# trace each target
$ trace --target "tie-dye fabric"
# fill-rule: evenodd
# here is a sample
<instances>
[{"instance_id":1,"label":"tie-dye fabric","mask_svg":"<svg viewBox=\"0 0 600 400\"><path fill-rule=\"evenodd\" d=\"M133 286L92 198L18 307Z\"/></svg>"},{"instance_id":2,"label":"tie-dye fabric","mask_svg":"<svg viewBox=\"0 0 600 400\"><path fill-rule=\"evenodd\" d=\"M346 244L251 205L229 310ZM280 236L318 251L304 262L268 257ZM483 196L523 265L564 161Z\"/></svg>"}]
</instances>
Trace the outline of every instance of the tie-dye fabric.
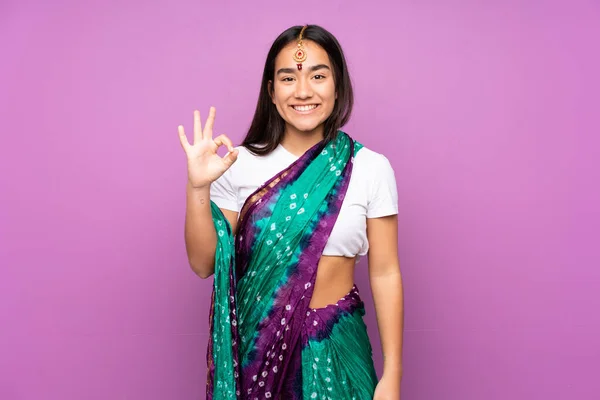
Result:
<instances>
[{"instance_id":1,"label":"tie-dye fabric","mask_svg":"<svg viewBox=\"0 0 600 400\"><path fill-rule=\"evenodd\" d=\"M322 308L311 309L307 312L302 333L302 365L301 374L294 375L295 387L290 391L284 391L279 399L359 400L364 399L372 399L377 380L372 359L372 351L363 317L365 312L363 303L359 295L358 289L355 285L352 290L336 303Z\"/></svg>"},{"instance_id":2,"label":"tie-dye fabric","mask_svg":"<svg viewBox=\"0 0 600 400\"><path fill-rule=\"evenodd\" d=\"M356 288L337 303L321 309L309 309L319 260L338 215L351 177L354 156L362 146L340 131L334 141L317 144L296 161L260 187L248 198L239 214L237 236L215 203L211 204L217 236L214 282L210 318L210 334L207 355L208 372L207 399L365 399L373 393L376 381L371 355L371 348L362 318L364 310Z\"/></svg>"}]
</instances>

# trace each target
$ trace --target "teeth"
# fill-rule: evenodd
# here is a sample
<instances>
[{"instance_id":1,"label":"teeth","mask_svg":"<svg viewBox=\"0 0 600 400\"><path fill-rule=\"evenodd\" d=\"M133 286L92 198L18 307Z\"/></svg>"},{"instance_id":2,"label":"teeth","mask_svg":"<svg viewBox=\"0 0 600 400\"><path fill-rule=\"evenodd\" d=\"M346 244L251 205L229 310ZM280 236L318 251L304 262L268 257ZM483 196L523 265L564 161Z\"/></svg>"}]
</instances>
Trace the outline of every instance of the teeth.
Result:
<instances>
[{"instance_id":1,"label":"teeth","mask_svg":"<svg viewBox=\"0 0 600 400\"><path fill-rule=\"evenodd\" d=\"M308 105L306 106L293 106L294 109L298 111L309 111L317 107L317 105Z\"/></svg>"}]
</instances>

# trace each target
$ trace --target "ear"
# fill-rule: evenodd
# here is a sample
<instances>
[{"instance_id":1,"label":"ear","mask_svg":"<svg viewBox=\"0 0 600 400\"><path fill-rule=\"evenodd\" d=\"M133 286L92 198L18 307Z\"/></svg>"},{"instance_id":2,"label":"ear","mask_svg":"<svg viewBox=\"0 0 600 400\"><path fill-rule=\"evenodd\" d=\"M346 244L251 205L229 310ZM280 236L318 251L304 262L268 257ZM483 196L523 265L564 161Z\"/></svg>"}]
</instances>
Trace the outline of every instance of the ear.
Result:
<instances>
[{"instance_id":1,"label":"ear","mask_svg":"<svg viewBox=\"0 0 600 400\"><path fill-rule=\"evenodd\" d=\"M335 94L335 98L337 101L338 97L338 94L336 90Z\"/></svg>"},{"instance_id":2,"label":"ear","mask_svg":"<svg viewBox=\"0 0 600 400\"><path fill-rule=\"evenodd\" d=\"M275 103L273 96L273 81L269 80L268 83L268 92L271 99L273 103L274 105Z\"/></svg>"}]
</instances>

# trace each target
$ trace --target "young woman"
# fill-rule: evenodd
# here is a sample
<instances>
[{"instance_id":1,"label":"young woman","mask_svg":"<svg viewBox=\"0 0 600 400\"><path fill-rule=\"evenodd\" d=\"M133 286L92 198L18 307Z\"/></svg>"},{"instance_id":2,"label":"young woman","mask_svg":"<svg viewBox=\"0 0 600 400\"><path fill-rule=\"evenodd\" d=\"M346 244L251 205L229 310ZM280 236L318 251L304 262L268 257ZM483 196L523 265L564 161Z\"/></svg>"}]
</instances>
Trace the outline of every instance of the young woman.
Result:
<instances>
[{"instance_id":1,"label":"young woman","mask_svg":"<svg viewBox=\"0 0 600 400\"><path fill-rule=\"evenodd\" d=\"M215 111L212 107L203 130L198 110L194 112L194 145L189 144L183 129L179 125L180 140L188 159L188 173L185 239L190 264L195 273L204 279L214 274L207 359L208 367L207 399L357 399L398 400L400 395L403 312L401 278L397 253L397 194L393 170L385 157L364 147L339 129L348 121L353 106L353 93L343 52L335 37L319 26L309 25L289 28L275 40L267 56L256 112L247 136L241 146L234 148L230 139L224 135L213 138ZM378 382L373 364L371 347L363 319L364 307L353 281L355 264L359 256L368 254L369 273L384 356L384 373ZM216 154L222 144L230 151L222 158Z\"/></svg>"}]
</instances>

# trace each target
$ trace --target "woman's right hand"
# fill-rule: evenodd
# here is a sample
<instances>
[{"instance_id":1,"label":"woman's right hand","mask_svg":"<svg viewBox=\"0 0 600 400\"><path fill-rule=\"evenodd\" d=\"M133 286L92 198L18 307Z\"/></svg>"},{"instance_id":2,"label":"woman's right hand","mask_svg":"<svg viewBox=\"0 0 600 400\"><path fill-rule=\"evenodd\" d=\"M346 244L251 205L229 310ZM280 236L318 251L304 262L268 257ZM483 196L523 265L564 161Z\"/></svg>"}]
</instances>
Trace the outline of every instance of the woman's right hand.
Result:
<instances>
[{"instance_id":1,"label":"woman's right hand","mask_svg":"<svg viewBox=\"0 0 600 400\"><path fill-rule=\"evenodd\" d=\"M192 145L188 142L182 125L178 125L179 139L188 159L188 180L192 187L198 189L207 187L221 176L237 160L238 150L235 150L231 141L227 136L221 135L213 139L213 128L216 110L211 106L208 118L203 131L201 124L200 114L198 110L194 110L194 141ZM223 145L227 146L229 152L225 157L221 158L217 153L217 149Z\"/></svg>"}]
</instances>

